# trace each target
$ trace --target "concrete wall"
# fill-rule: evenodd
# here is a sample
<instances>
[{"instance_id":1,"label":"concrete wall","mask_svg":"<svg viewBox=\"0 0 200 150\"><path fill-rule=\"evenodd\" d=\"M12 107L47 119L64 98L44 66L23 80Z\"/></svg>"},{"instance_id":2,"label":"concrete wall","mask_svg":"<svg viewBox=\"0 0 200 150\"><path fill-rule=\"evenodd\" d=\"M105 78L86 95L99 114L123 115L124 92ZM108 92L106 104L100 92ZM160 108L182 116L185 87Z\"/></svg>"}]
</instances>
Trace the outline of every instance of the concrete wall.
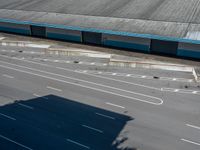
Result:
<instances>
[{"instance_id":1,"label":"concrete wall","mask_svg":"<svg viewBox=\"0 0 200 150\"><path fill-rule=\"evenodd\" d=\"M103 33L102 38L103 45L108 46L116 47L121 48L133 49L135 50L149 52L150 48L150 44L151 40L149 39L140 38L124 36L120 36L108 34L104 34Z\"/></svg>"},{"instance_id":2,"label":"concrete wall","mask_svg":"<svg viewBox=\"0 0 200 150\"><path fill-rule=\"evenodd\" d=\"M47 38L57 39L69 41L80 42L82 41L81 35L81 31L70 30L53 28L46 28L46 34Z\"/></svg>"},{"instance_id":3,"label":"concrete wall","mask_svg":"<svg viewBox=\"0 0 200 150\"><path fill-rule=\"evenodd\" d=\"M29 35L31 34L30 30L30 26L28 25L21 25L12 23L8 23L0 22L0 31L8 32L20 34Z\"/></svg>"},{"instance_id":4,"label":"concrete wall","mask_svg":"<svg viewBox=\"0 0 200 150\"><path fill-rule=\"evenodd\" d=\"M179 43L177 54L179 56L185 57L194 58L200 59L200 44L183 43Z\"/></svg>"}]
</instances>

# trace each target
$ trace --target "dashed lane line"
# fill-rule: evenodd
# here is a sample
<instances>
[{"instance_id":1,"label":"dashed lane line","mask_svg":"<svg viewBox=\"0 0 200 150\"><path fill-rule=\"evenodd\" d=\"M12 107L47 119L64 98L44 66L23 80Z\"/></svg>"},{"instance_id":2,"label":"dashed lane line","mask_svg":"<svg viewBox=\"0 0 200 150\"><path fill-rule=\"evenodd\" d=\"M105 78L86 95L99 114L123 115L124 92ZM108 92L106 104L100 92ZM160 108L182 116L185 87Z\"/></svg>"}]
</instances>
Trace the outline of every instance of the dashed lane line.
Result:
<instances>
[{"instance_id":1,"label":"dashed lane line","mask_svg":"<svg viewBox=\"0 0 200 150\"><path fill-rule=\"evenodd\" d=\"M11 140L11 139L0 134L0 138L1 138L15 144L28 150L33 150L33 149L26 146L13 140Z\"/></svg>"},{"instance_id":2,"label":"dashed lane line","mask_svg":"<svg viewBox=\"0 0 200 150\"><path fill-rule=\"evenodd\" d=\"M15 121L16 119L12 117L2 113L0 113L0 115L4 117Z\"/></svg>"},{"instance_id":3,"label":"dashed lane line","mask_svg":"<svg viewBox=\"0 0 200 150\"><path fill-rule=\"evenodd\" d=\"M63 91L60 89L49 86L46 87L49 89L50 89L61 92Z\"/></svg>"},{"instance_id":4,"label":"dashed lane line","mask_svg":"<svg viewBox=\"0 0 200 150\"><path fill-rule=\"evenodd\" d=\"M181 140L188 143L200 146L200 143L189 140L185 139L182 138Z\"/></svg>"},{"instance_id":5,"label":"dashed lane line","mask_svg":"<svg viewBox=\"0 0 200 150\"><path fill-rule=\"evenodd\" d=\"M124 109L126 108L120 105L115 104L108 102L105 103L108 105L114 106L120 108Z\"/></svg>"},{"instance_id":6,"label":"dashed lane line","mask_svg":"<svg viewBox=\"0 0 200 150\"><path fill-rule=\"evenodd\" d=\"M200 127L198 126L193 125L189 124L186 124L186 126L196 129L200 130Z\"/></svg>"},{"instance_id":7,"label":"dashed lane line","mask_svg":"<svg viewBox=\"0 0 200 150\"><path fill-rule=\"evenodd\" d=\"M72 143L84 148L89 149L90 149L90 147L82 144L76 141L69 139L65 139L69 142Z\"/></svg>"},{"instance_id":8,"label":"dashed lane line","mask_svg":"<svg viewBox=\"0 0 200 150\"><path fill-rule=\"evenodd\" d=\"M19 105L26 108L33 110L34 108L30 106L20 103L17 104Z\"/></svg>"},{"instance_id":9,"label":"dashed lane line","mask_svg":"<svg viewBox=\"0 0 200 150\"><path fill-rule=\"evenodd\" d=\"M82 126L91 130L101 133L103 133L103 131L95 128L93 127L92 127L82 124Z\"/></svg>"},{"instance_id":10,"label":"dashed lane line","mask_svg":"<svg viewBox=\"0 0 200 150\"><path fill-rule=\"evenodd\" d=\"M5 74L4 74L1 76L12 79L15 77Z\"/></svg>"},{"instance_id":11,"label":"dashed lane line","mask_svg":"<svg viewBox=\"0 0 200 150\"><path fill-rule=\"evenodd\" d=\"M48 99L48 98L44 96L40 96L40 95L34 93L33 96L38 97L36 98Z\"/></svg>"},{"instance_id":12,"label":"dashed lane line","mask_svg":"<svg viewBox=\"0 0 200 150\"><path fill-rule=\"evenodd\" d=\"M100 116L106 118L110 119L115 120L115 118L104 114L99 113L95 113L95 114Z\"/></svg>"}]
</instances>

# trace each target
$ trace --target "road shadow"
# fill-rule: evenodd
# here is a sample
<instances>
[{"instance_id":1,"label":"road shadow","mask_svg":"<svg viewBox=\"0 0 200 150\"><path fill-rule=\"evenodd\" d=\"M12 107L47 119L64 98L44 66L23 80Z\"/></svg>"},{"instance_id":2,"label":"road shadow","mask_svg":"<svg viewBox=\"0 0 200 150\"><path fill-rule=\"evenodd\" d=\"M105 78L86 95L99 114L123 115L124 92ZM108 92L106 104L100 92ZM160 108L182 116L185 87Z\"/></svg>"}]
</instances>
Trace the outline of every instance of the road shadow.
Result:
<instances>
[{"instance_id":1,"label":"road shadow","mask_svg":"<svg viewBox=\"0 0 200 150\"><path fill-rule=\"evenodd\" d=\"M86 149L97 150L136 150L136 148L127 147L119 148L122 144L129 139L127 137L117 138L125 126L128 122L134 119L128 116L92 106L78 102L54 95L48 95L46 96L40 97L27 100L17 100L14 102L0 107L0 113L8 116L12 118L9 118L0 114L0 150L24 150L30 148L34 150L82 150ZM15 141L28 147L24 147L9 140Z\"/></svg>"}]
</instances>

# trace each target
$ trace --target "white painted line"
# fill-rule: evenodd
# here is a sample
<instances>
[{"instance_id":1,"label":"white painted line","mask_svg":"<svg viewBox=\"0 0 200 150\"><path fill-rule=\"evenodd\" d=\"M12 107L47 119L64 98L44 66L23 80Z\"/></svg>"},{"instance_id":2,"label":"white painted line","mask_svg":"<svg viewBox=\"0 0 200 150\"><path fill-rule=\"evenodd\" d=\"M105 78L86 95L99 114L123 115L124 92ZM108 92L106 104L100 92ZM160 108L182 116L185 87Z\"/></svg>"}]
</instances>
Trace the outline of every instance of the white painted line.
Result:
<instances>
[{"instance_id":1,"label":"white painted line","mask_svg":"<svg viewBox=\"0 0 200 150\"><path fill-rule=\"evenodd\" d=\"M100 133L102 133L104 132L100 130L89 126L83 124L82 126L89 129L93 130Z\"/></svg>"},{"instance_id":2,"label":"white painted line","mask_svg":"<svg viewBox=\"0 0 200 150\"><path fill-rule=\"evenodd\" d=\"M2 75L2 76L12 79L15 77L5 74Z\"/></svg>"},{"instance_id":3,"label":"white painted line","mask_svg":"<svg viewBox=\"0 0 200 150\"><path fill-rule=\"evenodd\" d=\"M190 143L196 145L200 146L200 143L195 142L185 139L181 139L182 141Z\"/></svg>"},{"instance_id":4,"label":"white painted line","mask_svg":"<svg viewBox=\"0 0 200 150\"><path fill-rule=\"evenodd\" d=\"M179 90L180 89L175 89L174 92L178 92Z\"/></svg>"},{"instance_id":5,"label":"white painted line","mask_svg":"<svg viewBox=\"0 0 200 150\"><path fill-rule=\"evenodd\" d=\"M142 76L142 78L146 78L146 76Z\"/></svg>"},{"instance_id":6,"label":"white painted line","mask_svg":"<svg viewBox=\"0 0 200 150\"><path fill-rule=\"evenodd\" d=\"M198 93L198 91L194 91L191 93L196 94Z\"/></svg>"},{"instance_id":7,"label":"white painted line","mask_svg":"<svg viewBox=\"0 0 200 150\"><path fill-rule=\"evenodd\" d=\"M58 81L67 83L83 87L99 91L115 95L123 97L130 99L147 103L155 105L161 105L163 104L163 100L160 98L135 92L121 89L114 87L110 87L112 86L105 85L98 83L93 82L79 79L65 76L63 75L58 74L44 71L32 68L27 67L14 64L2 61L0 61L0 62L16 66L23 68L25 68L36 71L53 75L56 75L65 78L76 80L83 82L92 84L108 88L125 92L133 94L135 94L146 97L155 99L159 101L160 102L155 102L144 100L146 99L141 99L124 95L119 94L117 93L111 92L97 88L86 86L79 84L70 82L63 80L56 79L51 77L48 77L43 75L37 74L27 71L25 71L18 69L13 68L0 65L2 67L7 68L18 71L34 75L50 79L56 80ZM52 67L52 66L44 64L42 64L34 62L24 60L22 61L33 63L50 67ZM69 69L59 67L55 67L58 69L67 70L67 71L76 72L76 71ZM89 75L92 76L98 77L100 78L104 78L116 81L120 81L111 78L109 78L93 75ZM121 81L122 82L130 84L136 85L135 83L131 83L123 81ZM8 57L6 56L0 55L0 56L5 57L7 58ZM146 87L147 86L141 85L140 86L144 87L142 86ZM13 59L12 57L11 59Z\"/></svg>"},{"instance_id":8,"label":"white painted line","mask_svg":"<svg viewBox=\"0 0 200 150\"><path fill-rule=\"evenodd\" d=\"M53 60L53 62L59 62L59 60Z\"/></svg>"},{"instance_id":9,"label":"white painted line","mask_svg":"<svg viewBox=\"0 0 200 150\"><path fill-rule=\"evenodd\" d=\"M84 63L80 61L79 64L83 64Z\"/></svg>"},{"instance_id":10,"label":"white painted line","mask_svg":"<svg viewBox=\"0 0 200 150\"><path fill-rule=\"evenodd\" d=\"M67 139L67 141L77 145L83 147L87 149L90 149L90 147L89 147L77 142L70 139Z\"/></svg>"},{"instance_id":11,"label":"white painted line","mask_svg":"<svg viewBox=\"0 0 200 150\"><path fill-rule=\"evenodd\" d=\"M128 77L129 77L132 75L130 74L125 75Z\"/></svg>"},{"instance_id":12,"label":"white painted line","mask_svg":"<svg viewBox=\"0 0 200 150\"><path fill-rule=\"evenodd\" d=\"M46 88L50 89L61 92L63 91L60 89L49 86L48 86Z\"/></svg>"},{"instance_id":13,"label":"white painted line","mask_svg":"<svg viewBox=\"0 0 200 150\"><path fill-rule=\"evenodd\" d=\"M34 108L30 106L20 103L17 104L19 105L26 108L33 110Z\"/></svg>"},{"instance_id":14,"label":"white painted line","mask_svg":"<svg viewBox=\"0 0 200 150\"><path fill-rule=\"evenodd\" d=\"M106 104L117 107L124 109L125 109L125 107L118 105L108 102L106 102Z\"/></svg>"},{"instance_id":15,"label":"white painted line","mask_svg":"<svg viewBox=\"0 0 200 150\"><path fill-rule=\"evenodd\" d=\"M97 115L107 118L114 120L115 120L115 118L110 116L99 113L94 113Z\"/></svg>"},{"instance_id":16,"label":"white painted line","mask_svg":"<svg viewBox=\"0 0 200 150\"><path fill-rule=\"evenodd\" d=\"M34 150L22 144L12 140L0 134L0 138L4 139L17 145L29 150Z\"/></svg>"},{"instance_id":17,"label":"white painted line","mask_svg":"<svg viewBox=\"0 0 200 150\"><path fill-rule=\"evenodd\" d=\"M33 94L34 96L40 98L45 99L49 99L47 97L38 95L39 94Z\"/></svg>"},{"instance_id":18,"label":"white painted line","mask_svg":"<svg viewBox=\"0 0 200 150\"><path fill-rule=\"evenodd\" d=\"M102 72L98 72L98 74L102 74Z\"/></svg>"},{"instance_id":19,"label":"white painted line","mask_svg":"<svg viewBox=\"0 0 200 150\"><path fill-rule=\"evenodd\" d=\"M36 52L32 51L31 50L31 54L34 54Z\"/></svg>"},{"instance_id":20,"label":"white painted line","mask_svg":"<svg viewBox=\"0 0 200 150\"><path fill-rule=\"evenodd\" d=\"M173 77L173 81L176 81L178 79L174 78Z\"/></svg>"},{"instance_id":21,"label":"white painted line","mask_svg":"<svg viewBox=\"0 0 200 150\"><path fill-rule=\"evenodd\" d=\"M112 75L116 75L118 73L112 73Z\"/></svg>"},{"instance_id":22,"label":"white painted line","mask_svg":"<svg viewBox=\"0 0 200 150\"><path fill-rule=\"evenodd\" d=\"M89 64L93 65L96 63L93 62Z\"/></svg>"},{"instance_id":23,"label":"white painted line","mask_svg":"<svg viewBox=\"0 0 200 150\"><path fill-rule=\"evenodd\" d=\"M103 66L107 66L106 62L105 64L104 62Z\"/></svg>"},{"instance_id":24,"label":"white painted line","mask_svg":"<svg viewBox=\"0 0 200 150\"><path fill-rule=\"evenodd\" d=\"M7 115L6 115L2 113L0 113L0 115L6 117L7 118L15 121L16 119Z\"/></svg>"},{"instance_id":25,"label":"white painted line","mask_svg":"<svg viewBox=\"0 0 200 150\"><path fill-rule=\"evenodd\" d=\"M186 126L194 128L200 130L200 127L194 125L188 124L186 124Z\"/></svg>"}]
</instances>

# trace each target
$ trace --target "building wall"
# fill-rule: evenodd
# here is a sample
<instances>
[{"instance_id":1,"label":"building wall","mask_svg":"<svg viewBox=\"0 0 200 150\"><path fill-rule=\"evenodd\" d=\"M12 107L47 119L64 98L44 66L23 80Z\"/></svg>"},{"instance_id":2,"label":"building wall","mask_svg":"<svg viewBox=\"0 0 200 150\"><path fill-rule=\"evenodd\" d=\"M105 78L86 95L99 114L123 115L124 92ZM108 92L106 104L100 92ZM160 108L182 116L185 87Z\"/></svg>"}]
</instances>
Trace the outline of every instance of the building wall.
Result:
<instances>
[{"instance_id":1,"label":"building wall","mask_svg":"<svg viewBox=\"0 0 200 150\"><path fill-rule=\"evenodd\" d=\"M151 43L150 39L139 38L135 37L122 36L106 34L104 34L103 33L102 38L103 45L108 46L116 47L121 48L127 48L127 49L149 52L150 48L150 41Z\"/></svg>"},{"instance_id":2,"label":"building wall","mask_svg":"<svg viewBox=\"0 0 200 150\"><path fill-rule=\"evenodd\" d=\"M30 29L30 25L23 25L19 24L9 23L0 22L0 31L2 31L7 32L20 34L29 35L31 34Z\"/></svg>"},{"instance_id":3,"label":"building wall","mask_svg":"<svg viewBox=\"0 0 200 150\"><path fill-rule=\"evenodd\" d=\"M183 43L179 43L177 55L180 56L184 57L195 58L200 59L200 44Z\"/></svg>"},{"instance_id":4,"label":"building wall","mask_svg":"<svg viewBox=\"0 0 200 150\"><path fill-rule=\"evenodd\" d=\"M81 31L69 30L65 29L51 28L46 28L46 34L47 38L57 39L69 41L80 42L82 41L81 35Z\"/></svg>"}]
</instances>

